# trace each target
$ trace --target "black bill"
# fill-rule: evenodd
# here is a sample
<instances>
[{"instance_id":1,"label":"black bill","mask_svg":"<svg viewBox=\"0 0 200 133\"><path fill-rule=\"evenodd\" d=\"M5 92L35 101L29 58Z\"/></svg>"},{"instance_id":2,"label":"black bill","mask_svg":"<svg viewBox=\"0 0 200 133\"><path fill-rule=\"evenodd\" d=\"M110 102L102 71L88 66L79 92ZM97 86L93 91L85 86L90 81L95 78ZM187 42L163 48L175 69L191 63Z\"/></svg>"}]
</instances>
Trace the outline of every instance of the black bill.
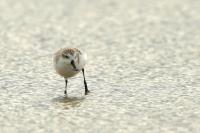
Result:
<instances>
[{"instance_id":1,"label":"black bill","mask_svg":"<svg viewBox=\"0 0 200 133\"><path fill-rule=\"evenodd\" d=\"M74 60L73 61L72 59L71 64L75 71L79 71L78 70L76 67Z\"/></svg>"}]
</instances>

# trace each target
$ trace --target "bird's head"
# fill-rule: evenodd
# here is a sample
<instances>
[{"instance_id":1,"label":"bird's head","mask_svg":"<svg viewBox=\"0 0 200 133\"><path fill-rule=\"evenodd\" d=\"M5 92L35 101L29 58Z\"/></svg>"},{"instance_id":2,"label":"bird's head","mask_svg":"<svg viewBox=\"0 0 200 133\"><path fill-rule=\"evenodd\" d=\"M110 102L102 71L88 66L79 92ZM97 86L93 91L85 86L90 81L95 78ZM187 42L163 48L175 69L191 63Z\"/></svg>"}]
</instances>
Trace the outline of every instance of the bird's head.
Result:
<instances>
[{"instance_id":1,"label":"bird's head","mask_svg":"<svg viewBox=\"0 0 200 133\"><path fill-rule=\"evenodd\" d=\"M66 50L62 52L62 57L65 64L70 65L71 65L71 66L75 71L79 71L76 66L76 65L78 61L78 56L79 56L77 52L70 49L68 50Z\"/></svg>"}]
</instances>

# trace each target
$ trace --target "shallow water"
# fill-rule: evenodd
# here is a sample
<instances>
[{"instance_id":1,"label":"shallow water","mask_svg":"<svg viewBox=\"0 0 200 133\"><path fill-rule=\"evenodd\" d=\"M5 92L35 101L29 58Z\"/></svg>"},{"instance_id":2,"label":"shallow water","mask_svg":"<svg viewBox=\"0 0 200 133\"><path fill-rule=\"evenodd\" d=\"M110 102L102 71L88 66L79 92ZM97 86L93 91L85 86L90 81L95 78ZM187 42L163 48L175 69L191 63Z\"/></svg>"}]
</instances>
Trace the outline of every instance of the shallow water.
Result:
<instances>
[{"instance_id":1,"label":"shallow water","mask_svg":"<svg viewBox=\"0 0 200 133\"><path fill-rule=\"evenodd\" d=\"M150 2L146 0L103 0L99 1L95 0L91 1L87 0L35 0L30 1L22 0L18 1L10 0L0 0L0 49L1 53L0 60L0 132L5 133L33 133L37 132L60 133L66 132L91 133L109 133L113 132L122 133L155 133L165 132L196 133L200 132L200 66L199 52L200 46L200 32L199 1L181 0L173 0L163 1L155 0ZM85 69L87 82L91 93L84 97L84 87L82 73L69 80L68 91L68 97L64 96L64 80L56 74L53 68L51 54L61 47L75 47L80 48L87 52L89 59L88 63Z\"/></svg>"}]
</instances>

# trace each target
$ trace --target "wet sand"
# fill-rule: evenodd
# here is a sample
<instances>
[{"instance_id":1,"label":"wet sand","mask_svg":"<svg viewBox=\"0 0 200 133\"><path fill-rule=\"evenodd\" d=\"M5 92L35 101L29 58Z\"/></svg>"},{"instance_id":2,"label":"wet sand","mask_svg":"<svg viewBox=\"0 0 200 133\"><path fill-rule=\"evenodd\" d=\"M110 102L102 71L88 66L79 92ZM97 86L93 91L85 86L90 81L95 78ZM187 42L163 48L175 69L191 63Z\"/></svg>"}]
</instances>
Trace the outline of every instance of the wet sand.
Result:
<instances>
[{"instance_id":1,"label":"wet sand","mask_svg":"<svg viewBox=\"0 0 200 133\"><path fill-rule=\"evenodd\" d=\"M200 2L196 0L166 0L162 1L158 0L151 1L145 0L95 0L91 1L87 0L34 0L30 1L24 0L17 1L11 0L0 0L0 49L1 53L0 60L0 132L5 133L110 133L169 133L200 133L200 43L200 25L199 8ZM64 96L64 80L56 74L53 68L51 55L57 50L63 47L76 47L82 49L87 52L89 60L85 69L88 86L91 92L88 96L84 96L84 87L82 73L69 80L68 91L68 97Z\"/></svg>"}]
</instances>

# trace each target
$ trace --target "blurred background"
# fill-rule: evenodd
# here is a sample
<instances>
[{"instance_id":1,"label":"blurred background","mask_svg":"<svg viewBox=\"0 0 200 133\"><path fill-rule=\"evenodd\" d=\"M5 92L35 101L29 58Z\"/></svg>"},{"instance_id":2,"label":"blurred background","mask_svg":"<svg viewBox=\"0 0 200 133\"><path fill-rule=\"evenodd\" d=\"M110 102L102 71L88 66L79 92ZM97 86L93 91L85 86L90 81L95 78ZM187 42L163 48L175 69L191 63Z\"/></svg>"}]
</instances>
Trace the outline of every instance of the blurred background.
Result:
<instances>
[{"instance_id":1,"label":"blurred background","mask_svg":"<svg viewBox=\"0 0 200 133\"><path fill-rule=\"evenodd\" d=\"M162 132L179 133L200 133L200 66L200 55L199 51L200 47L200 1L198 0L17 0L0 0L0 52L1 50L0 63L0 133L7 133L114 133L158 133ZM69 97L65 97L63 93L64 89L64 79L55 73L52 63L52 56L54 52L63 47L76 47L85 51L88 55L89 60L85 70L88 86L91 91L90 95L84 96L84 89L82 75L80 74L69 81L68 90Z\"/></svg>"}]
</instances>

